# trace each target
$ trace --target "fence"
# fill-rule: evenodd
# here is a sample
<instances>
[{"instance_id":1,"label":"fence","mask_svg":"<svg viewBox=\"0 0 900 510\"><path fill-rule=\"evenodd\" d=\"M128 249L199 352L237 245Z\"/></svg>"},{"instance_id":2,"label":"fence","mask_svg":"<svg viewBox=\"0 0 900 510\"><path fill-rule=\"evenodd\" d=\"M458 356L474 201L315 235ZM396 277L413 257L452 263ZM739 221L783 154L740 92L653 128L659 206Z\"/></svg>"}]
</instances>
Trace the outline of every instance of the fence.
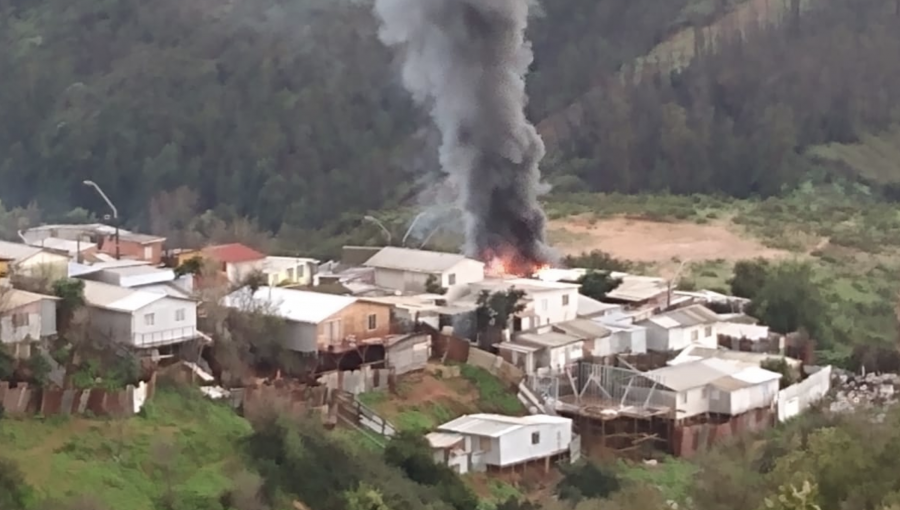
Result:
<instances>
[{"instance_id":1,"label":"fence","mask_svg":"<svg viewBox=\"0 0 900 510\"><path fill-rule=\"evenodd\" d=\"M293 416L301 416L307 414L310 410L324 406L328 404L332 391L325 386L310 387L305 385L283 381L277 381L273 384L254 385L231 390L229 396L231 406L236 409L242 409L245 416L251 417L267 411L274 410Z\"/></svg>"},{"instance_id":2,"label":"fence","mask_svg":"<svg viewBox=\"0 0 900 510\"><path fill-rule=\"evenodd\" d=\"M32 387L24 383L11 387L8 382L0 382L0 403L3 407L5 415L13 417L28 416L39 414L46 416L63 415L84 415L89 413L95 416L119 418L132 416L140 412L144 404L152 395L155 385L155 378L151 378L149 383L142 382L137 386L129 385L123 389L111 390L96 388L81 390Z\"/></svg>"},{"instance_id":3,"label":"fence","mask_svg":"<svg viewBox=\"0 0 900 510\"><path fill-rule=\"evenodd\" d=\"M811 375L803 381L778 392L777 407L778 422L783 422L799 414L827 394L831 386L832 366L826 366Z\"/></svg>"},{"instance_id":4,"label":"fence","mask_svg":"<svg viewBox=\"0 0 900 510\"><path fill-rule=\"evenodd\" d=\"M760 431L771 426L773 412L769 409L756 409L735 417L724 423L707 423L685 426L675 426L671 443L672 453L678 457L690 457L699 451L705 450L718 442L723 441L731 437L748 432Z\"/></svg>"},{"instance_id":5,"label":"fence","mask_svg":"<svg viewBox=\"0 0 900 510\"><path fill-rule=\"evenodd\" d=\"M359 426L377 434L382 437L389 438L396 434L396 429L393 425L366 406L357 400L352 395L345 393L338 393L335 400L337 405L337 411L341 417L355 425Z\"/></svg>"},{"instance_id":6,"label":"fence","mask_svg":"<svg viewBox=\"0 0 900 510\"><path fill-rule=\"evenodd\" d=\"M351 371L334 371L325 373L318 376L318 382L322 385L332 390L341 390L356 395L366 392L385 389L389 389L393 386L395 378L393 369L376 369L369 366L364 366L359 369Z\"/></svg>"}]
</instances>

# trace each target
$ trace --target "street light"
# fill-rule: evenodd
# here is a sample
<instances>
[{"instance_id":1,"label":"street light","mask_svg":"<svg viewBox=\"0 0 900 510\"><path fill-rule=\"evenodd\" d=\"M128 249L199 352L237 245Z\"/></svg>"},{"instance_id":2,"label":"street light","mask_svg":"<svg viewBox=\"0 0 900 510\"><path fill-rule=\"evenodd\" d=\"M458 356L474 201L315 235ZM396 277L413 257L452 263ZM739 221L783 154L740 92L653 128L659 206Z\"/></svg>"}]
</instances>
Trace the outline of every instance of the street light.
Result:
<instances>
[{"instance_id":1,"label":"street light","mask_svg":"<svg viewBox=\"0 0 900 510\"><path fill-rule=\"evenodd\" d=\"M117 260L120 259L119 229L119 225L117 209L99 186L93 180L84 180L83 184L90 187L93 187L108 205L112 211L115 224L115 231L116 251L115 255Z\"/></svg>"},{"instance_id":2,"label":"street light","mask_svg":"<svg viewBox=\"0 0 900 510\"><path fill-rule=\"evenodd\" d=\"M369 215L365 215L363 219L367 221L371 222L377 225L384 233L387 240L387 245L390 246L391 244L392 236L390 232L386 228L381 221L374 217Z\"/></svg>"}]
</instances>

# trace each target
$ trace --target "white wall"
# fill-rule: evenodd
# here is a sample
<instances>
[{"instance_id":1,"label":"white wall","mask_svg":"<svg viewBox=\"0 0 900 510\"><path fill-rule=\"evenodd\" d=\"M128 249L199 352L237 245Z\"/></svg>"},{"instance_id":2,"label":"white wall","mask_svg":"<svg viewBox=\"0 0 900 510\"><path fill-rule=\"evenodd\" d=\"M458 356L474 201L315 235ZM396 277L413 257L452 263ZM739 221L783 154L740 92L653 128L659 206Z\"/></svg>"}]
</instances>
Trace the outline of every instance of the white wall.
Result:
<instances>
[{"instance_id":1,"label":"white wall","mask_svg":"<svg viewBox=\"0 0 900 510\"><path fill-rule=\"evenodd\" d=\"M562 289L530 293L534 313L538 316L541 325L553 324L575 319L577 318L577 297L578 294L577 289Z\"/></svg>"},{"instance_id":2,"label":"white wall","mask_svg":"<svg viewBox=\"0 0 900 510\"><path fill-rule=\"evenodd\" d=\"M646 343L646 348L650 350L661 351L681 350L694 343L707 347L713 348L717 347L717 329L716 324L709 324L685 328L677 328L665 329L653 322L649 321L640 325L647 328ZM697 336L695 342L694 337L695 331Z\"/></svg>"},{"instance_id":3,"label":"white wall","mask_svg":"<svg viewBox=\"0 0 900 510\"><path fill-rule=\"evenodd\" d=\"M250 274L256 271L261 271L264 269L265 259L260 260L237 263L226 263L226 274L229 281L233 283L237 283L241 281Z\"/></svg>"},{"instance_id":4,"label":"white wall","mask_svg":"<svg viewBox=\"0 0 900 510\"><path fill-rule=\"evenodd\" d=\"M497 463L492 465L503 467L520 463L530 460L540 459L567 451L572 439L572 422L563 423L529 424L499 437L499 449L500 455ZM536 431L539 435L539 444L532 444L532 435Z\"/></svg>"},{"instance_id":5,"label":"white wall","mask_svg":"<svg viewBox=\"0 0 900 510\"><path fill-rule=\"evenodd\" d=\"M288 321L286 331L286 348L299 352L312 353L317 352L317 328L315 324L301 323L292 321Z\"/></svg>"},{"instance_id":6,"label":"white wall","mask_svg":"<svg viewBox=\"0 0 900 510\"><path fill-rule=\"evenodd\" d=\"M546 349L549 354L549 366L552 368L562 368L578 360L583 359L584 355L584 341L579 341L568 345Z\"/></svg>"},{"instance_id":7,"label":"white wall","mask_svg":"<svg viewBox=\"0 0 900 510\"><path fill-rule=\"evenodd\" d=\"M682 419L691 417L706 413L710 411L710 389L707 385L702 387L694 388L678 392L676 396L676 419Z\"/></svg>"},{"instance_id":8,"label":"white wall","mask_svg":"<svg viewBox=\"0 0 900 510\"><path fill-rule=\"evenodd\" d=\"M15 343L30 339L34 341L40 340L42 319L40 313L23 307L22 308L10 310L4 313L0 318L0 343ZM28 324L17 327L13 327L13 315L21 313L28 316Z\"/></svg>"},{"instance_id":9,"label":"white wall","mask_svg":"<svg viewBox=\"0 0 900 510\"><path fill-rule=\"evenodd\" d=\"M830 390L831 382L832 366L827 366L811 375L805 380L782 390L778 393L777 409L779 422L783 422L797 415L822 398Z\"/></svg>"},{"instance_id":10,"label":"white wall","mask_svg":"<svg viewBox=\"0 0 900 510\"><path fill-rule=\"evenodd\" d=\"M730 409L728 414L733 416L742 414L753 409L768 408L777 397L779 390L779 380L775 380L744 388L730 392Z\"/></svg>"},{"instance_id":11,"label":"white wall","mask_svg":"<svg viewBox=\"0 0 900 510\"><path fill-rule=\"evenodd\" d=\"M68 273L68 264L69 260L67 256L48 252L42 251L27 259L23 260L16 264L16 269L25 275L40 278L57 279L66 277Z\"/></svg>"},{"instance_id":12,"label":"white wall","mask_svg":"<svg viewBox=\"0 0 900 510\"><path fill-rule=\"evenodd\" d=\"M477 282L484 280L484 264L474 260L467 259L458 263L450 269L443 272L440 276L440 283L443 288L448 288L452 285L459 285ZM450 275L455 275L455 283L450 282Z\"/></svg>"},{"instance_id":13,"label":"white wall","mask_svg":"<svg viewBox=\"0 0 900 510\"><path fill-rule=\"evenodd\" d=\"M133 313L133 321L134 345L140 347L148 344L155 346L172 344L192 338L196 335L197 318L196 314L197 302L167 297L150 304ZM184 320L176 321L176 312L180 309L184 310ZM153 313L153 325L146 325L145 315Z\"/></svg>"}]
</instances>

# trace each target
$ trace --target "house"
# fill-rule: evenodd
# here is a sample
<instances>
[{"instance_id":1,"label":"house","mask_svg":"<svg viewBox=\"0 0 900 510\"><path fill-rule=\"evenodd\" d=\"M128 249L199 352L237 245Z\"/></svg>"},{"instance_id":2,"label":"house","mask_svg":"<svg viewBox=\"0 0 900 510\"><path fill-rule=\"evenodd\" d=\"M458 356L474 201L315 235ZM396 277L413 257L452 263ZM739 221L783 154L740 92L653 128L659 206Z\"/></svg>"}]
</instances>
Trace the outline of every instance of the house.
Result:
<instances>
[{"instance_id":1,"label":"house","mask_svg":"<svg viewBox=\"0 0 900 510\"><path fill-rule=\"evenodd\" d=\"M718 344L733 350L764 353L783 353L785 349L785 341L784 336L771 332L768 326L753 324L746 324L738 322L722 321L718 325L717 331L718 335Z\"/></svg>"},{"instance_id":2,"label":"house","mask_svg":"<svg viewBox=\"0 0 900 510\"><path fill-rule=\"evenodd\" d=\"M576 313L579 318L585 318L592 319L618 313L624 311L624 306L621 304L605 303L580 294L577 297L577 311Z\"/></svg>"},{"instance_id":3,"label":"house","mask_svg":"<svg viewBox=\"0 0 900 510\"><path fill-rule=\"evenodd\" d=\"M19 243L0 241L0 261L3 261L1 269L4 275L16 272L21 275L37 278L45 278L52 280L66 277L69 259L66 254L52 250Z\"/></svg>"},{"instance_id":4,"label":"house","mask_svg":"<svg viewBox=\"0 0 900 510\"><path fill-rule=\"evenodd\" d=\"M56 305L59 298L28 292L3 286L0 290L0 343L12 347L14 356L21 358L26 358L30 356L30 342L35 342L57 335L56 314Z\"/></svg>"},{"instance_id":5,"label":"house","mask_svg":"<svg viewBox=\"0 0 900 510\"><path fill-rule=\"evenodd\" d=\"M743 363L721 359L709 358L664 367L644 373L645 376L661 384L663 388L651 390L657 392L657 397L675 412L675 419L680 420L708 414L736 416L754 409L763 409L772 406L778 394L781 374Z\"/></svg>"},{"instance_id":6,"label":"house","mask_svg":"<svg viewBox=\"0 0 900 510\"><path fill-rule=\"evenodd\" d=\"M647 329L634 323L633 318L626 314L619 312L605 315L594 320L610 331L610 336L608 337L608 353L603 350L607 345L603 343L596 344L591 354L598 357L621 353L644 354L647 350Z\"/></svg>"},{"instance_id":7,"label":"house","mask_svg":"<svg viewBox=\"0 0 900 510\"><path fill-rule=\"evenodd\" d=\"M23 232L24 239L30 244L39 245L43 242L58 242L45 240L56 239L95 244L99 252L120 258L144 261L154 265L159 265L162 260L164 237L133 232L119 227L117 234L116 227L98 223L90 224L67 224L45 225L29 229Z\"/></svg>"},{"instance_id":8,"label":"house","mask_svg":"<svg viewBox=\"0 0 900 510\"><path fill-rule=\"evenodd\" d=\"M89 316L90 326L97 334L105 335L117 342L132 347L140 349L165 347L191 340L200 336L197 330L197 302L191 299L169 295L161 292L126 288L95 281L84 280L84 297Z\"/></svg>"},{"instance_id":9,"label":"house","mask_svg":"<svg viewBox=\"0 0 900 510\"><path fill-rule=\"evenodd\" d=\"M200 255L204 258L215 262L219 270L226 275L228 281L232 283L238 283L254 272L262 272L265 267L266 256L259 252L239 243L209 246L200 251ZM194 257L188 256L188 259Z\"/></svg>"},{"instance_id":10,"label":"house","mask_svg":"<svg viewBox=\"0 0 900 510\"><path fill-rule=\"evenodd\" d=\"M437 431L425 436L431 446L435 462L447 464L458 473L481 472L491 469L499 469L541 460L548 462L551 458L569 454L573 438L571 418L546 415L536 415L517 417L492 414L474 414L461 417L439 426Z\"/></svg>"},{"instance_id":11,"label":"house","mask_svg":"<svg viewBox=\"0 0 900 510\"><path fill-rule=\"evenodd\" d=\"M226 296L224 303L228 307L240 310L263 305L288 322L287 346L291 350L306 353L341 350L348 345L374 340L381 341L390 334L390 305L364 301L352 297L274 287L260 287L254 294L246 287Z\"/></svg>"},{"instance_id":12,"label":"house","mask_svg":"<svg viewBox=\"0 0 900 510\"><path fill-rule=\"evenodd\" d=\"M297 285L308 286L314 284L314 277L318 268L319 261L314 259L308 258L273 256L269 256L265 258L262 270L266 277L267 282L269 286L282 286Z\"/></svg>"},{"instance_id":13,"label":"house","mask_svg":"<svg viewBox=\"0 0 900 510\"><path fill-rule=\"evenodd\" d=\"M374 268L375 285L405 292L425 292L427 281L432 280L441 287L448 288L455 285L463 285L484 280L484 263L457 254L437 252L396 247L384 247L365 262L364 266Z\"/></svg>"},{"instance_id":14,"label":"house","mask_svg":"<svg viewBox=\"0 0 900 510\"><path fill-rule=\"evenodd\" d=\"M556 330L549 326L545 326L517 334L512 342L503 342L497 345L498 350L503 358L524 370L526 374L533 374L541 369L550 370L560 370L579 360L584 358L584 339Z\"/></svg>"},{"instance_id":15,"label":"house","mask_svg":"<svg viewBox=\"0 0 900 510\"><path fill-rule=\"evenodd\" d=\"M99 263L92 266L86 266L83 270L75 272L73 277L101 282L121 287L166 294L175 297L190 298L193 290L193 279L189 274L178 277L171 268L162 268L154 267L142 262L135 262L129 266L118 261L111 263Z\"/></svg>"},{"instance_id":16,"label":"house","mask_svg":"<svg viewBox=\"0 0 900 510\"><path fill-rule=\"evenodd\" d=\"M445 296L434 294L421 294L414 295L363 297L359 299L388 305L392 307L391 320L396 329L406 331L414 330L418 325L426 325L435 330L441 330L446 326L452 326L456 334L465 337L474 335L474 329L470 332L464 323L470 323L474 324L476 305L470 302L449 302Z\"/></svg>"},{"instance_id":17,"label":"house","mask_svg":"<svg viewBox=\"0 0 900 510\"><path fill-rule=\"evenodd\" d=\"M540 326L577 319L578 284L545 281L526 278L489 278L481 281L468 284L467 297L459 299L465 302L475 302L479 294L484 291L491 293L500 292L505 292L511 289L519 290L524 292L523 302L525 309L513 318L512 331L522 331L532 329ZM455 302L454 290L447 292L448 302Z\"/></svg>"},{"instance_id":18,"label":"house","mask_svg":"<svg viewBox=\"0 0 900 510\"><path fill-rule=\"evenodd\" d=\"M614 272L609 276L621 280L620 284L606 295L605 299L610 302L623 304L628 309L641 309L648 308L654 310L662 309L668 307L670 290L668 281L661 278L633 275L625 273Z\"/></svg>"},{"instance_id":19,"label":"house","mask_svg":"<svg viewBox=\"0 0 900 510\"><path fill-rule=\"evenodd\" d=\"M685 308L678 309L656 315L637 323L647 329L647 349L662 352L683 349L692 343L699 344L709 347L714 347L718 345L717 335L719 319L718 315L702 305L692 305Z\"/></svg>"},{"instance_id":20,"label":"house","mask_svg":"<svg viewBox=\"0 0 900 510\"><path fill-rule=\"evenodd\" d=\"M98 248L97 244L91 242L78 240L70 240L53 237L49 237L38 240L29 242L30 246L45 248L67 254L71 259L82 260L86 257L90 257L95 256L98 252Z\"/></svg>"}]
</instances>

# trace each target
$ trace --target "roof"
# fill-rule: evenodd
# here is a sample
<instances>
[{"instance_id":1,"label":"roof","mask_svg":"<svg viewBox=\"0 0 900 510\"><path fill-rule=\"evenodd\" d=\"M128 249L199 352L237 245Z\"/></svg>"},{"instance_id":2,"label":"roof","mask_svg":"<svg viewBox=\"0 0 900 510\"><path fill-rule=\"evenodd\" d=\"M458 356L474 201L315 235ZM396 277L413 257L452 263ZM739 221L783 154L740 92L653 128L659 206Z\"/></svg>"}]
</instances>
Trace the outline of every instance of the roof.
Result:
<instances>
[{"instance_id":1,"label":"roof","mask_svg":"<svg viewBox=\"0 0 900 510\"><path fill-rule=\"evenodd\" d=\"M440 273L450 269L462 262L467 260L482 265L483 263L458 254L394 247L384 247L364 263L365 266L370 267L426 273Z\"/></svg>"},{"instance_id":2,"label":"roof","mask_svg":"<svg viewBox=\"0 0 900 510\"><path fill-rule=\"evenodd\" d=\"M28 229L25 233L26 237L33 237L28 235L29 233L42 232L57 230L73 230L83 232L91 232L109 236L116 234L116 227L99 223L91 223L89 224L58 224L44 225ZM148 234L136 233L119 227L118 233L121 240L125 240L142 244L165 241L165 237Z\"/></svg>"},{"instance_id":3,"label":"roof","mask_svg":"<svg viewBox=\"0 0 900 510\"><path fill-rule=\"evenodd\" d=\"M720 378L734 374L740 371L742 367L728 361L716 359L705 359L696 361L664 367L646 372L647 376L658 381L665 386L677 392L707 385Z\"/></svg>"},{"instance_id":4,"label":"roof","mask_svg":"<svg viewBox=\"0 0 900 510\"><path fill-rule=\"evenodd\" d=\"M547 268L539 271L537 275L538 278L544 281L554 282L563 281L576 281L587 273L589 270L582 268L573 268L569 269L559 268Z\"/></svg>"},{"instance_id":5,"label":"roof","mask_svg":"<svg viewBox=\"0 0 900 510\"><path fill-rule=\"evenodd\" d=\"M739 351L723 348L714 348L704 347L695 344L687 347L673 359L666 364L673 365L705 359L714 358L739 362L747 366L757 366L766 361L783 359L790 365L798 365L800 361L777 354Z\"/></svg>"},{"instance_id":6,"label":"roof","mask_svg":"<svg viewBox=\"0 0 900 510\"><path fill-rule=\"evenodd\" d=\"M190 292L174 283L175 282L166 282L160 283L139 286L136 290L139 290L147 292L160 293L164 294L170 297L184 299L192 299Z\"/></svg>"},{"instance_id":7,"label":"roof","mask_svg":"<svg viewBox=\"0 0 900 510\"><path fill-rule=\"evenodd\" d=\"M80 252L96 248L97 244L84 241L81 242L53 237L48 237L46 238L29 242L31 246L51 249L66 252L70 255L74 255Z\"/></svg>"},{"instance_id":8,"label":"roof","mask_svg":"<svg viewBox=\"0 0 900 510\"><path fill-rule=\"evenodd\" d=\"M6 311L11 310L47 299L56 301L60 299L58 297L33 293L16 289L2 289L0 292L0 311Z\"/></svg>"},{"instance_id":9,"label":"roof","mask_svg":"<svg viewBox=\"0 0 900 510\"><path fill-rule=\"evenodd\" d=\"M715 323L719 322L719 318L717 314L702 305L692 305L687 307L666 312L651 317L641 322L649 322L666 329L682 328Z\"/></svg>"},{"instance_id":10,"label":"roof","mask_svg":"<svg viewBox=\"0 0 900 510\"><path fill-rule=\"evenodd\" d=\"M116 311L132 313L166 297L165 294L126 288L99 282L84 280L84 294L85 302L90 306Z\"/></svg>"},{"instance_id":11,"label":"roof","mask_svg":"<svg viewBox=\"0 0 900 510\"><path fill-rule=\"evenodd\" d=\"M520 417L491 414L466 415L439 426L439 431L487 437L497 437L529 425L550 424L566 424L571 426L572 421L568 418L540 414Z\"/></svg>"},{"instance_id":12,"label":"roof","mask_svg":"<svg viewBox=\"0 0 900 510\"><path fill-rule=\"evenodd\" d=\"M523 353L532 353L542 349L537 346L523 344L513 341L511 342L502 342L496 345L497 349L502 350L506 350L514 352Z\"/></svg>"},{"instance_id":13,"label":"roof","mask_svg":"<svg viewBox=\"0 0 900 510\"><path fill-rule=\"evenodd\" d=\"M464 439L461 435L455 433L439 432L431 432L425 436L426 440L428 441L432 448L439 449L446 449L454 446Z\"/></svg>"},{"instance_id":14,"label":"roof","mask_svg":"<svg viewBox=\"0 0 900 510\"><path fill-rule=\"evenodd\" d=\"M621 279L620 285L607 294L607 298L612 299L629 302L639 302L648 300L668 291L668 282L662 278L613 273L611 276Z\"/></svg>"},{"instance_id":15,"label":"roof","mask_svg":"<svg viewBox=\"0 0 900 510\"><path fill-rule=\"evenodd\" d=\"M43 249L36 247L23 244L4 241L0 241L0 259L6 260L21 261L29 258L41 252Z\"/></svg>"},{"instance_id":16,"label":"roof","mask_svg":"<svg viewBox=\"0 0 900 510\"><path fill-rule=\"evenodd\" d=\"M266 258L265 255L251 248L239 243L233 243L229 244L217 245L207 247L202 250L203 255L224 263L237 263L261 260Z\"/></svg>"},{"instance_id":17,"label":"roof","mask_svg":"<svg viewBox=\"0 0 900 510\"><path fill-rule=\"evenodd\" d=\"M622 305L602 302L581 294L579 294L577 298L577 315L580 317L590 317L604 314L608 312L622 308Z\"/></svg>"},{"instance_id":18,"label":"roof","mask_svg":"<svg viewBox=\"0 0 900 510\"><path fill-rule=\"evenodd\" d=\"M102 269L101 279L105 276L110 279L103 279L109 283L125 287L134 287L145 285L174 281L176 277L174 270L167 268L159 268L147 265L132 265L134 266L116 267L110 267Z\"/></svg>"},{"instance_id":19,"label":"roof","mask_svg":"<svg viewBox=\"0 0 900 510\"><path fill-rule=\"evenodd\" d=\"M542 347L553 348L569 345L583 340L583 338L553 331L542 333L521 333L516 336L516 340L521 343L526 343Z\"/></svg>"},{"instance_id":20,"label":"roof","mask_svg":"<svg viewBox=\"0 0 900 510\"><path fill-rule=\"evenodd\" d=\"M581 286L577 284L546 281L528 278L488 278L481 281L470 283L468 287L480 290L488 290L494 292L500 290L506 290L514 287L515 288L530 293L536 293L553 291L578 289Z\"/></svg>"},{"instance_id":21,"label":"roof","mask_svg":"<svg viewBox=\"0 0 900 510\"><path fill-rule=\"evenodd\" d=\"M597 322L587 319L575 319L554 324L553 323L552 328L560 330L566 334L586 339L591 339L602 338L610 335L611 331L607 328Z\"/></svg>"},{"instance_id":22,"label":"roof","mask_svg":"<svg viewBox=\"0 0 900 510\"><path fill-rule=\"evenodd\" d=\"M276 309L278 314L285 319L297 322L317 324L354 303L358 300L353 297L274 287L261 287L252 295L252 301L269 304ZM243 301L250 297L248 289L241 289L225 297L226 306L238 308L242 305Z\"/></svg>"},{"instance_id":23,"label":"roof","mask_svg":"<svg viewBox=\"0 0 900 510\"><path fill-rule=\"evenodd\" d=\"M268 270L280 271L294 268L300 263L319 264L318 260L310 258L276 256L275 256L266 256L264 268Z\"/></svg>"}]
</instances>

